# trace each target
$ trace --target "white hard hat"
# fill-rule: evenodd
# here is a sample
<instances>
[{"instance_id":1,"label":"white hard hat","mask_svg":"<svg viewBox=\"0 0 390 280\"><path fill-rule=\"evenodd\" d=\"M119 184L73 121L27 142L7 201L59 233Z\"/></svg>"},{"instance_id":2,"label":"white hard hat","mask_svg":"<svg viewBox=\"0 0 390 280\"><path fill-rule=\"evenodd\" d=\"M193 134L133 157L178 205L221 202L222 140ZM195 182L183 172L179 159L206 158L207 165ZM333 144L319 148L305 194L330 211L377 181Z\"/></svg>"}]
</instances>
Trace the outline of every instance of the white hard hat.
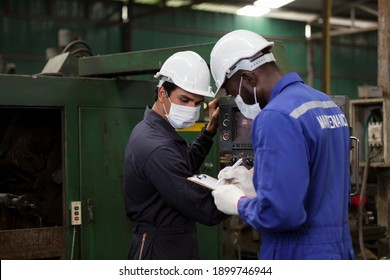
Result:
<instances>
[{"instance_id":1,"label":"white hard hat","mask_svg":"<svg viewBox=\"0 0 390 280\"><path fill-rule=\"evenodd\" d=\"M206 62L200 55L192 51L182 51L174 54L165 61L160 70L154 77L160 79L159 86L161 86L163 82L168 81L189 92L199 95L210 97L214 97L214 94L210 85L210 72Z\"/></svg>"},{"instance_id":2,"label":"white hard hat","mask_svg":"<svg viewBox=\"0 0 390 280\"><path fill-rule=\"evenodd\" d=\"M230 78L239 70L253 70L265 63L275 61L275 59L272 53L263 54L261 51L272 48L274 43L266 40L261 36L251 31L245 30L235 30L221 37L211 51L210 60L210 64L211 72L216 84L217 89L216 92L216 97L222 96L225 92L221 89L227 77Z\"/></svg>"}]
</instances>

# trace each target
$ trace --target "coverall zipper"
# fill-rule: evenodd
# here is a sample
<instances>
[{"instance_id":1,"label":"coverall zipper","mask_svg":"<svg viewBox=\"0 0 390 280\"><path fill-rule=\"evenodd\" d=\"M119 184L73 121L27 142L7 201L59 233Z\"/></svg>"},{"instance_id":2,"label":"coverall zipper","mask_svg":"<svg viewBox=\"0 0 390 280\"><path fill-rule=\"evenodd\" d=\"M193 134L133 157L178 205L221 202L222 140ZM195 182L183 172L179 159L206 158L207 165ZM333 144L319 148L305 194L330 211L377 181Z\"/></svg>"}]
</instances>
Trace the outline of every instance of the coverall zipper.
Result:
<instances>
[{"instance_id":1,"label":"coverall zipper","mask_svg":"<svg viewBox=\"0 0 390 280\"><path fill-rule=\"evenodd\" d=\"M142 259L142 255L144 247L144 245L147 235L146 231L145 233L143 233L141 246L140 250L139 259L140 260Z\"/></svg>"}]
</instances>

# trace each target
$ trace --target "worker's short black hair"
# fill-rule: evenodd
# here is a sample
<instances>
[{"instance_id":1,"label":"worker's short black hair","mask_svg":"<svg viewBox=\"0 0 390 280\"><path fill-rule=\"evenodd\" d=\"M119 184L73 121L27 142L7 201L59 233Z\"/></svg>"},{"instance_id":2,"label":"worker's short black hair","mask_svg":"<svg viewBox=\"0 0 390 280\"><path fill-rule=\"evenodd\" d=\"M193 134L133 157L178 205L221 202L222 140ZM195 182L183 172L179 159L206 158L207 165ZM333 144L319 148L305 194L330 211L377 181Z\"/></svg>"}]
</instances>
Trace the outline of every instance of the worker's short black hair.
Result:
<instances>
[{"instance_id":1,"label":"worker's short black hair","mask_svg":"<svg viewBox=\"0 0 390 280\"><path fill-rule=\"evenodd\" d=\"M168 96L170 96L172 91L176 89L178 86L170 82L165 81L162 85L167 92L168 94ZM157 87L155 93L155 97L154 101L157 101L158 93L158 89Z\"/></svg>"}]
</instances>

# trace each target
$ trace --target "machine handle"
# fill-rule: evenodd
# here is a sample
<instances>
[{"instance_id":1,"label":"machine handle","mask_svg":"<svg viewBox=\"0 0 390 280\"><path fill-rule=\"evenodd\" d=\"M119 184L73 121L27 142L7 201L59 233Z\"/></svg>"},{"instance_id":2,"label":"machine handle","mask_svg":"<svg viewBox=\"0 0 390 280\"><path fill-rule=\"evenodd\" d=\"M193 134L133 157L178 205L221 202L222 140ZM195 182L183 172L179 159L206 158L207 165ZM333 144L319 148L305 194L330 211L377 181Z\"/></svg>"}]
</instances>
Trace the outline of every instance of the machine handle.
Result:
<instances>
[{"instance_id":1,"label":"machine handle","mask_svg":"<svg viewBox=\"0 0 390 280\"><path fill-rule=\"evenodd\" d=\"M350 138L351 140L356 142L355 151L356 149L355 156L355 181L356 187L355 192L354 192L349 195L353 196L358 194L359 192L359 140L358 138L354 136L350 136Z\"/></svg>"}]
</instances>

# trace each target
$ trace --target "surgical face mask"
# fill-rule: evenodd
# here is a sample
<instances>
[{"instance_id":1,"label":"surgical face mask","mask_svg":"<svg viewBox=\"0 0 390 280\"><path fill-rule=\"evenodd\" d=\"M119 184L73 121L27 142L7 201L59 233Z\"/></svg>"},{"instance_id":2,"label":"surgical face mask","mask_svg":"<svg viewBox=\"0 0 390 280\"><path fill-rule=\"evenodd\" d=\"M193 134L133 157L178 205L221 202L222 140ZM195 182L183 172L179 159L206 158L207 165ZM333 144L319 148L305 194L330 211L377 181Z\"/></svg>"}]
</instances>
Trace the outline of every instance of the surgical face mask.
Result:
<instances>
[{"instance_id":1,"label":"surgical face mask","mask_svg":"<svg viewBox=\"0 0 390 280\"><path fill-rule=\"evenodd\" d=\"M241 89L243 78L242 76L241 78L239 88L239 92L235 99L235 101L239 109L244 116L249 119L254 119L261 111L261 109L258 102L257 103L256 91L256 87L254 87L254 97L255 103L250 105L246 104L243 100L240 94L241 94Z\"/></svg>"},{"instance_id":2,"label":"surgical face mask","mask_svg":"<svg viewBox=\"0 0 390 280\"><path fill-rule=\"evenodd\" d=\"M176 104L172 102L171 101L169 97L168 98L169 102L170 100L171 105L169 115L167 112L164 104L163 102L163 107L165 112L165 116L166 116L170 124L176 129L181 129L186 128L193 125L199 119L200 111L200 106L194 107L185 106Z\"/></svg>"}]
</instances>

